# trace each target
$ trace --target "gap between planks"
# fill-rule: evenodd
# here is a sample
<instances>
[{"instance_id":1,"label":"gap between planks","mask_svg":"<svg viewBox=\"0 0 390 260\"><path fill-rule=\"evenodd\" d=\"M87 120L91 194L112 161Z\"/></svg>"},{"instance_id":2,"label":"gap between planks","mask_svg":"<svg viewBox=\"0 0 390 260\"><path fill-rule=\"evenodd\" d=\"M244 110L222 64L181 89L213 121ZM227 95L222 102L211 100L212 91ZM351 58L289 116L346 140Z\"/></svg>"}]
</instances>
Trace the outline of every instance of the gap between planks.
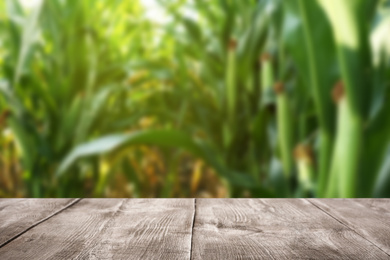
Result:
<instances>
[{"instance_id":1,"label":"gap between planks","mask_svg":"<svg viewBox=\"0 0 390 260\"><path fill-rule=\"evenodd\" d=\"M195 223L196 213L196 198L194 198L194 212L192 221L191 234L191 240L190 253L190 257L189 259L191 260L192 258L193 242L193 236Z\"/></svg>"},{"instance_id":2,"label":"gap between planks","mask_svg":"<svg viewBox=\"0 0 390 260\"><path fill-rule=\"evenodd\" d=\"M377 248L388 256L390 257L390 255L377 245L373 242L364 236L362 235L358 232L352 227L351 227L347 224L340 220L336 217L334 216L330 213L322 209L322 208L311 201L307 199L304 199L308 202L321 211L335 220L352 231L359 236Z\"/></svg>"},{"instance_id":3,"label":"gap between planks","mask_svg":"<svg viewBox=\"0 0 390 260\"><path fill-rule=\"evenodd\" d=\"M7 240L1 244L0 243L0 248L1 248L13 241L28 231L42 223L56 215L69 208L77 203L83 199L77 198L79 199L75 199L60 209L56 211L51 214L40 220L39 220L24 230L15 235Z\"/></svg>"}]
</instances>

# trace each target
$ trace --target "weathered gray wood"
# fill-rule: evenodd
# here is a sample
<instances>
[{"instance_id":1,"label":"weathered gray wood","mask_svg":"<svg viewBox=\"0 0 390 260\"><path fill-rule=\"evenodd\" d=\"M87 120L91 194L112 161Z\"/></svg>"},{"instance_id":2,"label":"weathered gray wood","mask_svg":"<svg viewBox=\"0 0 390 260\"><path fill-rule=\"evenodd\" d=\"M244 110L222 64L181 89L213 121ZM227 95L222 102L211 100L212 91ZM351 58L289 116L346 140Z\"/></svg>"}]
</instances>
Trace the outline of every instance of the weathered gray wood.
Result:
<instances>
[{"instance_id":1,"label":"weathered gray wood","mask_svg":"<svg viewBox=\"0 0 390 260\"><path fill-rule=\"evenodd\" d=\"M36 224L66 207L71 203L74 202L74 199L47 199L43 200L39 199L0 199L0 247L22 233L27 230L32 226Z\"/></svg>"},{"instance_id":2,"label":"weathered gray wood","mask_svg":"<svg viewBox=\"0 0 390 260\"><path fill-rule=\"evenodd\" d=\"M194 199L84 199L75 205L35 227L0 249L0 259L189 259L191 247L191 237L194 209Z\"/></svg>"},{"instance_id":3,"label":"weathered gray wood","mask_svg":"<svg viewBox=\"0 0 390 260\"><path fill-rule=\"evenodd\" d=\"M308 200L286 199L197 199L195 222L193 233L192 259L389 259L385 253L353 231L314 206Z\"/></svg>"},{"instance_id":4,"label":"weathered gray wood","mask_svg":"<svg viewBox=\"0 0 390 260\"><path fill-rule=\"evenodd\" d=\"M0 199L0 240L11 241L0 246L0 259L190 259L232 259L390 259L388 254L390 231L390 200L331 200L261 199L196 199L196 213L193 199L85 199L75 204L75 200L59 199Z\"/></svg>"},{"instance_id":5,"label":"weathered gray wood","mask_svg":"<svg viewBox=\"0 0 390 260\"><path fill-rule=\"evenodd\" d=\"M352 199L354 200L346 199L310 199L311 202L345 225L356 231L359 234L374 244L389 255L390 259L390 200L386 199Z\"/></svg>"}]
</instances>

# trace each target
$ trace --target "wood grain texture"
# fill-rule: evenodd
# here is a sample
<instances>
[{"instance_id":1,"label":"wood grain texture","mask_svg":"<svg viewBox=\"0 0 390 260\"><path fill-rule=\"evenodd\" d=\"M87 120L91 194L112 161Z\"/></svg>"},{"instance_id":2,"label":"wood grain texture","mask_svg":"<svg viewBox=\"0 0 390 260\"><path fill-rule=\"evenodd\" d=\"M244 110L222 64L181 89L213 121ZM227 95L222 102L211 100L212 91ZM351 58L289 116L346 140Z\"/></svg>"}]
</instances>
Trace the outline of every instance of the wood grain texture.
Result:
<instances>
[{"instance_id":1,"label":"wood grain texture","mask_svg":"<svg viewBox=\"0 0 390 260\"><path fill-rule=\"evenodd\" d=\"M386 254L352 230L339 222L314 206L309 201L301 199L197 199L195 223L193 233L193 240L192 259L389 259Z\"/></svg>"},{"instance_id":2,"label":"wood grain texture","mask_svg":"<svg viewBox=\"0 0 390 260\"><path fill-rule=\"evenodd\" d=\"M12 239L49 216L61 210L75 200L73 199L43 199L45 200L37 199L0 199L0 247Z\"/></svg>"},{"instance_id":3,"label":"wood grain texture","mask_svg":"<svg viewBox=\"0 0 390 260\"><path fill-rule=\"evenodd\" d=\"M0 249L0 259L189 259L191 248L191 233L194 210L194 199L84 199L75 205L32 229Z\"/></svg>"},{"instance_id":4,"label":"wood grain texture","mask_svg":"<svg viewBox=\"0 0 390 260\"><path fill-rule=\"evenodd\" d=\"M388 254L390 259L390 199L355 199L351 200L347 199L310 199L311 202L345 225L349 227L374 244L379 248Z\"/></svg>"}]
</instances>

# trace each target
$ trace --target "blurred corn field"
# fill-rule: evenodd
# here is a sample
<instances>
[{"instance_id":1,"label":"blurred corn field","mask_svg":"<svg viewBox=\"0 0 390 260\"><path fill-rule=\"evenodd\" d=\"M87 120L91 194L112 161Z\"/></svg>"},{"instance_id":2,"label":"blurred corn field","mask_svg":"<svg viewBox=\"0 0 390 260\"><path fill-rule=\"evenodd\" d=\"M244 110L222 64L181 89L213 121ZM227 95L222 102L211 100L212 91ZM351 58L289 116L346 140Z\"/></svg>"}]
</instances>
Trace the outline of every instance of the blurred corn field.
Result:
<instances>
[{"instance_id":1,"label":"blurred corn field","mask_svg":"<svg viewBox=\"0 0 390 260\"><path fill-rule=\"evenodd\" d=\"M0 197L337 197L390 197L390 0L214 0L143 0L121 1L85 0L81 1L59 0L3 0L0 6Z\"/></svg>"}]
</instances>

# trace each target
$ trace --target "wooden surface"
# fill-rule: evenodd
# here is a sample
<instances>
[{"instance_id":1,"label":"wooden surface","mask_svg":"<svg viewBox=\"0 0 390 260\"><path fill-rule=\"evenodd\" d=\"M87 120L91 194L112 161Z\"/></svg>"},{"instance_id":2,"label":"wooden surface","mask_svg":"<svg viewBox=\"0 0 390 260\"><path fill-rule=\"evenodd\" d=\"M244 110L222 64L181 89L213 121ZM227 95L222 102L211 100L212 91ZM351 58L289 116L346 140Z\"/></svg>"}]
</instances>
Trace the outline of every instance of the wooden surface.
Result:
<instances>
[{"instance_id":1,"label":"wooden surface","mask_svg":"<svg viewBox=\"0 0 390 260\"><path fill-rule=\"evenodd\" d=\"M0 199L0 259L390 259L390 200L384 199L189 199Z\"/></svg>"},{"instance_id":2,"label":"wooden surface","mask_svg":"<svg viewBox=\"0 0 390 260\"><path fill-rule=\"evenodd\" d=\"M327 199L321 200L312 200L310 201L346 226L348 226L361 236L366 238L377 246L389 255L390 255L390 200L364 199L358 199L354 200L342 199L335 200Z\"/></svg>"},{"instance_id":3,"label":"wooden surface","mask_svg":"<svg viewBox=\"0 0 390 260\"><path fill-rule=\"evenodd\" d=\"M19 235L43 221L48 217L58 213L62 210L78 201L74 199L47 199L43 200L35 199L0 199L0 247L1 247L10 241L9 240Z\"/></svg>"}]
</instances>

